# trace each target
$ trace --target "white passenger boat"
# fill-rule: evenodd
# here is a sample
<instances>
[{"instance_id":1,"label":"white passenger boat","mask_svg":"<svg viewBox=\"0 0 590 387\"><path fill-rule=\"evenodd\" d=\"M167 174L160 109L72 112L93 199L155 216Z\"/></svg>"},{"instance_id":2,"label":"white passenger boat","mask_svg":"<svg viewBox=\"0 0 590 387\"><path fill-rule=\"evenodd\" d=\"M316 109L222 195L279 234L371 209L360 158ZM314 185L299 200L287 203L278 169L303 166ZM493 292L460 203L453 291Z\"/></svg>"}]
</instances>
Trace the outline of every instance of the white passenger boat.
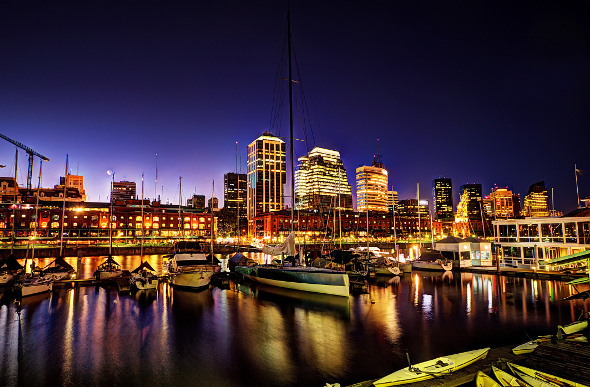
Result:
<instances>
[{"instance_id":1,"label":"white passenger boat","mask_svg":"<svg viewBox=\"0 0 590 387\"><path fill-rule=\"evenodd\" d=\"M178 242L174 248L174 253L170 259L168 265L168 270L170 277L171 286L193 290L201 290L209 287L212 275L220 269L219 266L215 266L208 260L206 255L202 250L201 245L197 242Z\"/></svg>"},{"instance_id":2,"label":"white passenger boat","mask_svg":"<svg viewBox=\"0 0 590 387\"><path fill-rule=\"evenodd\" d=\"M465 352L438 358L404 368L382 378L372 384L377 387L397 385L422 381L450 373L467 366L478 360L485 358L490 349L489 347L481 349Z\"/></svg>"},{"instance_id":3,"label":"white passenger boat","mask_svg":"<svg viewBox=\"0 0 590 387\"><path fill-rule=\"evenodd\" d=\"M534 387L553 387L557 386L578 387L588 387L580 383L575 382L543 372L508 362L508 365L513 373L529 384Z\"/></svg>"},{"instance_id":4,"label":"white passenger boat","mask_svg":"<svg viewBox=\"0 0 590 387\"><path fill-rule=\"evenodd\" d=\"M529 386L518 378L511 374L493 365L492 366L492 371L497 380L499 381L501 386L506 387L524 387Z\"/></svg>"},{"instance_id":5,"label":"white passenger boat","mask_svg":"<svg viewBox=\"0 0 590 387\"><path fill-rule=\"evenodd\" d=\"M478 371L476 375L476 386L479 387L500 387L502 386L493 379L493 378L481 371Z\"/></svg>"}]
</instances>

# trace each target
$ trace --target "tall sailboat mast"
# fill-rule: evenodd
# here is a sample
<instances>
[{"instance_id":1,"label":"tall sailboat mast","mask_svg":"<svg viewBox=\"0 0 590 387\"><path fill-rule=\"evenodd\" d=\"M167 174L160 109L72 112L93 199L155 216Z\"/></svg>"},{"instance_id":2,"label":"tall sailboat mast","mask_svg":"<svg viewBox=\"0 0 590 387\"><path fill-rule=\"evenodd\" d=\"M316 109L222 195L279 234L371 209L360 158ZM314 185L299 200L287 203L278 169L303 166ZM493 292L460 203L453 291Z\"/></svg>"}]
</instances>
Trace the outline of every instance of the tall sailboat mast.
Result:
<instances>
[{"instance_id":1,"label":"tall sailboat mast","mask_svg":"<svg viewBox=\"0 0 590 387\"><path fill-rule=\"evenodd\" d=\"M290 131L290 158L291 180L291 232L294 232L294 181L294 146L293 123L293 108L292 73L291 52L292 50L292 40L290 26L290 11L288 11L287 19L288 39L288 75L289 97L289 109Z\"/></svg>"},{"instance_id":2,"label":"tall sailboat mast","mask_svg":"<svg viewBox=\"0 0 590 387\"><path fill-rule=\"evenodd\" d=\"M65 217L65 207L67 191L67 181L68 171L69 155L66 155L66 166L64 178L64 188L63 195L62 212L61 223L60 244L60 257L64 256L63 255L63 240Z\"/></svg>"}]
</instances>

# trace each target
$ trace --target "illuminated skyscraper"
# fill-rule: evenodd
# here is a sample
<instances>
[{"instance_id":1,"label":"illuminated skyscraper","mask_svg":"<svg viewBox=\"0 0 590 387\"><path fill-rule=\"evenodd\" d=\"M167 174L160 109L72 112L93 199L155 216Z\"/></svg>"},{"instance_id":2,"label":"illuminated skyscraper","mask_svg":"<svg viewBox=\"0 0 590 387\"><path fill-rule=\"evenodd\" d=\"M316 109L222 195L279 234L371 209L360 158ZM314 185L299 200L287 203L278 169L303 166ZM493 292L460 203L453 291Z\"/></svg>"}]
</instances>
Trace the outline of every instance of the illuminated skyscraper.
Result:
<instances>
[{"instance_id":1,"label":"illuminated skyscraper","mask_svg":"<svg viewBox=\"0 0 590 387\"><path fill-rule=\"evenodd\" d=\"M299 163L297 170L295 172L295 186L296 208L301 209L318 210L330 208L343 209L353 209L351 187L347 179L346 169L344 167L339 152L318 147L315 147L309 154L298 159Z\"/></svg>"},{"instance_id":2,"label":"illuminated skyscraper","mask_svg":"<svg viewBox=\"0 0 590 387\"><path fill-rule=\"evenodd\" d=\"M454 219L453 207L452 186L450 178L438 178L433 181L433 192L434 214L434 220L441 221L453 221Z\"/></svg>"},{"instance_id":3,"label":"illuminated skyscraper","mask_svg":"<svg viewBox=\"0 0 590 387\"><path fill-rule=\"evenodd\" d=\"M381 161L379 154L374 158L372 166L361 166L356 169L356 177L357 211L375 211L388 212L388 173Z\"/></svg>"},{"instance_id":4,"label":"illuminated skyscraper","mask_svg":"<svg viewBox=\"0 0 590 387\"><path fill-rule=\"evenodd\" d=\"M246 219L247 214L246 205L247 189L246 174L230 173L232 172L224 174L224 208L228 209L237 214L239 209L239 213L240 219Z\"/></svg>"},{"instance_id":5,"label":"illuminated skyscraper","mask_svg":"<svg viewBox=\"0 0 590 387\"><path fill-rule=\"evenodd\" d=\"M481 221L483 209L482 204L482 189L481 184L465 184L460 187L460 202L457 209L457 217L461 217L465 220L470 220Z\"/></svg>"},{"instance_id":6,"label":"illuminated skyscraper","mask_svg":"<svg viewBox=\"0 0 590 387\"><path fill-rule=\"evenodd\" d=\"M522 211L522 215L526 217L544 217L549 216L548 199L548 193L544 181L540 181L530 186L527 194L524 199L524 205Z\"/></svg>"},{"instance_id":7,"label":"illuminated skyscraper","mask_svg":"<svg viewBox=\"0 0 590 387\"><path fill-rule=\"evenodd\" d=\"M514 202L514 197L513 192L505 188L496 188L491 191L490 197L490 217L497 219L506 219L513 218L519 213L514 211L515 207Z\"/></svg>"},{"instance_id":8,"label":"illuminated skyscraper","mask_svg":"<svg viewBox=\"0 0 590 387\"><path fill-rule=\"evenodd\" d=\"M111 199L110 199L113 203L118 200L129 200L136 199L136 183L127 181L121 181L119 182L113 182L112 184Z\"/></svg>"},{"instance_id":9,"label":"illuminated skyscraper","mask_svg":"<svg viewBox=\"0 0 590 387\"><path fill-rule=\"evenodd\" d=\"M284 208L284 186L286 182L286 165L285 144L282 140L268 132L264 132L261 136L248 145L247 201L248 220L251 227L253 218L261 213L280 210Z\"/></svg>"},{"instance_id":10,"label":"illuminated skyscraper","mask_svg":"<svg viewBox=\"0 0 590 387\"><path fill-rule=\"evenodd\" d=\"M388 203L388 212L392 214L394 206L395 204L396 214L398 211L397 207L398 205L398 192L396 191L388 191L387 197Z\"/></svg>"}]
</instances>

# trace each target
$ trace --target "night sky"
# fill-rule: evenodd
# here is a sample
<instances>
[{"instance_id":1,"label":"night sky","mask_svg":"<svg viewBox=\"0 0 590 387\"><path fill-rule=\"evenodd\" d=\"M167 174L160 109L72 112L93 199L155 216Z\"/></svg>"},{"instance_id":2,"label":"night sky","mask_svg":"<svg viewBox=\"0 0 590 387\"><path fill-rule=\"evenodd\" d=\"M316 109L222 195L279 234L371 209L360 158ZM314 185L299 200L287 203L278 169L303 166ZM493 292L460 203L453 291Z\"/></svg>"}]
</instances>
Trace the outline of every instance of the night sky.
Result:
<instances>
[{"instance_id":1,"label":"night sky","mask_svg":"<svg viewBox=\"0 0 590 387\"><path fill-rule=\"evenodd\" d=\"M305 137L297 132L296 157L318 145L340 151L354 191L355 168L370 164L378 149L400 199L415 197L416 181L420 181L422 199L429 199L434 177L451 177L457 204L462 183L481 183L487 196L492 186L510 187L523 198L530 184L544 179L549 189L554 188L556 209L566 212L576 208L575 163L584 174L579 177L580 197L590 196L590 162L587 151L590 125L590 1L323 1L291 1L293 41L312 124ZM223 199L223 173L236 172L236 140L238 144L238 169L246 173L246 145L270 127L275 82L285 40L287 1L218 1L175 3L163 2L43 2L3 1L0 5L0 133L28 146L52 160L43 164L42 186L53 187L64 173L68 153L71 173L84 175L88 201L106 201L111 177L105 171L114 169L116 180L136 181L141 191L141 173L145 174L145 197L155 198L156 152L158 156L158 193L165 202L178 203L179 176L182 176L183 201L195 192L209 197L215 179L215 196ZM14 176L14 146L0 139L0 175ZM19 152L18 183L26 186L26 153ZM34 187L37 183L39 160L35 160ZM284 125L277 135L288 136L288 127Z\"/></svg>"}]
</instances>

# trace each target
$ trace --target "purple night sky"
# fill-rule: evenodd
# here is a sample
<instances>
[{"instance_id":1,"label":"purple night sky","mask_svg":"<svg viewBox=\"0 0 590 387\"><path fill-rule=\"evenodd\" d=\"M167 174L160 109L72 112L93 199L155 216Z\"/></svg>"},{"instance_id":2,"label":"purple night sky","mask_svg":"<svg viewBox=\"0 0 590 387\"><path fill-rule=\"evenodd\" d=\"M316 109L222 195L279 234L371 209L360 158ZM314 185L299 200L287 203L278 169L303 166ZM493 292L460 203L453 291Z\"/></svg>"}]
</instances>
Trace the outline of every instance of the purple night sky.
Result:
<instances>
[{"instance_id":1,"label":"purple night sky","mask_svg":"<svg viewBox=\"0 0 590 387\"><path fill-rule=\"evenodd\" d=\"M455 203L462 183L481 183L486 196L494 184L510 187L523 198L530 184L543 180L555 190L556 209L566 212L576 207L575 162L585 174L579 177L580 197L590 196L590 164L585 145L590 127L590 1L314 1L291 1L292 29L295 49L313 122L313 143L296 143L296 156L317 145L340 151L354 191L356 166L370 164L378 146L393 186L401 199L415 197L416 181L421 183L421 199L430 198L433 178L452 177ZM275 81L285 36L287 1L260 1L158 2L43 2L3 1L0 6L0 132L52 159L43 165L42 186L52 187L64 173L67 153L72 173L84 174L88 201L106 201L110 182L107 169L116 171L116 180L136 181L141 191L141 173L145 174L145 197L154 198L156 159L158 153L158 192L164 202L178 203L179 175L182 179L183 199L195 192L209 196L215 179L215 196L223 199L223 174L236 171L236 140L242 173L246 171L246 146L269 127ZM0 139L0 175L14 176L14 146ZM27 161L25 151L19 151L18 184L26 186ZM39 163L36 158L32 184L36 187ZM280 136L289 135L285 126Z\"/></svg>"}]
</instances>

